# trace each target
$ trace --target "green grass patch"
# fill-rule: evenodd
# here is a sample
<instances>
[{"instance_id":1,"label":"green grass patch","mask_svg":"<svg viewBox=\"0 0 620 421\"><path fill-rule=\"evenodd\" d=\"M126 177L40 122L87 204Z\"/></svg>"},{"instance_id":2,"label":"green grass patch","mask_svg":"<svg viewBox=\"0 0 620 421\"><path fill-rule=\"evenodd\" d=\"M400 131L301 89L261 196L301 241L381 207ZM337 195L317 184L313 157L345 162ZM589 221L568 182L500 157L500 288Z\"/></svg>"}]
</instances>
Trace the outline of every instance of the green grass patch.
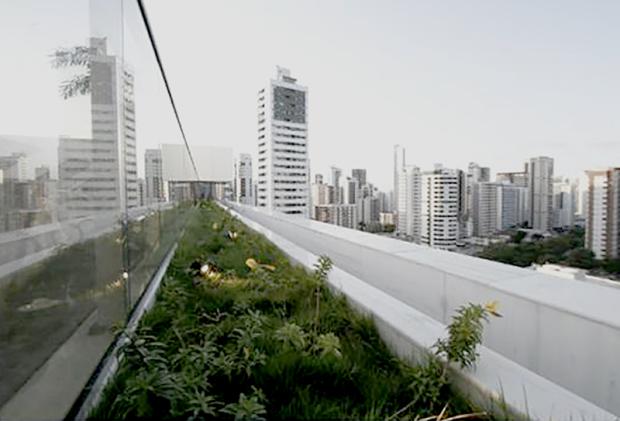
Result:
<instances>
[{"instance_id":1,"label":"green grass patch","mask_svg":"<svg viewBox=\"0 0 620 421\"><path fill-rule=\"evenodd\" d=\"M116 376L106 389L101 402L90 415L91 419L203 419L387 419L411 419L438 414L448 404L447 415L473 411L469 406L451 392L443 364L432 358L427 365L411 366L394 357L381 340L371 320L353 311L342 296L335 295L324 285L329 262L323 259L314 274L292 265L281 251L263 237L253 232L214 204L204 203L188 227L169 268L154 308L147 313L123 350L124 358ZM454 344L443 343L445 350Z\"/></svg>"}]
</instances>

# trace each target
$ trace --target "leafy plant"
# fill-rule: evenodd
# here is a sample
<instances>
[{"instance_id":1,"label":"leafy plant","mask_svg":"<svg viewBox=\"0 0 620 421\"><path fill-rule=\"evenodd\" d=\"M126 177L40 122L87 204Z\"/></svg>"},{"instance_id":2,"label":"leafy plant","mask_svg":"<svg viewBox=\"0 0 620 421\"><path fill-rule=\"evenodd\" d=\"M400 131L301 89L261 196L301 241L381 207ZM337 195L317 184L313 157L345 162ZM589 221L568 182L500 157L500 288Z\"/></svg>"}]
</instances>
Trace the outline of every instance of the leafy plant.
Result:
<instances>
[{"instance_id":1,"label":"leafy plant","mask_svg":"<svg viewBox=\"0 0 620 421\"><path fill-rule=\"evenodd\" d=\"M275 338L281 342L286 346L298 351L302 351L306 349L307 345L307 335L302 328L294 323L287 322L275 332Z\"/></svg>"},{"instance_id":2,"label":"leafy plant","mask_svg":"<svg viewBox=\"0 0 620 421\"><path fill-rule=\"evenodd\" d=\"M339 338L334 334L330 332L326 334L322 334L317 337L315 345L315 349L321 357L333 356L338 358L342 358L341 348L341 344Z\"/></svg>"},{"instance_id":3,"label":"leafy plant","mask_svg":"<svg viewBox=\"0 0 620 421\"><path fill-rule=\"evenodd\" d=\"M439 339L435 345L437 355L442 355L446 357L448 361L459 363L461 367L465 368L473 365L478 356L477 349L478 344L482 342L483 321L488 321L488 316L483 306L475 304L471 304L468 306L463 306L457 310L457 314L448 328L449 335L447 339Z\"/></svg>"},{"instance_id":4,"label":"leafy plant","mask_svg":"<svg viewBox=\"0 0 620 421\"><path fill-rule=\"evenodd\" d=\"M316 300L315 309L315 326L317 329L319 325L320 311L320 298L322 293L322 289L325 284L327 280L328 274L331 269L333 265L331 260L328 256L324 255L325 256L320 256L316 264L314 265L315 269L314 273L315 285L315 292L314 292Z\"/></svg>"},{"instance_id":5,"label":"leafy plant","mask_svg":"<svg viewBox=\"0 0 620 421\"><path fill-rule=\"evenodd\" d=\"M222 413L233 415L236 421L261 421L266 419L262 416L267 413L265 407L261 402L265 400L261 390L254 388L253 394L248 397L244 393L240 393L238 402L226 405L221 411Z\"/></svg>"}]
</instances>

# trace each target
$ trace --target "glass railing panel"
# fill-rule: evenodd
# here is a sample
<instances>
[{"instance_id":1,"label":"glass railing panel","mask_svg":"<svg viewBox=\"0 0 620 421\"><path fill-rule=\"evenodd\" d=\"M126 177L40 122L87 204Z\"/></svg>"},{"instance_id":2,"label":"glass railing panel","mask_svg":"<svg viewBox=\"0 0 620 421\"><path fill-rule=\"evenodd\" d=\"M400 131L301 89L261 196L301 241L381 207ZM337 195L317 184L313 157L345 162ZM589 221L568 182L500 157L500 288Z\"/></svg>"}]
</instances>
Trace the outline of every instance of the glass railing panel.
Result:
<instances>
[{"instance_id":1,"label":"glass railing panel","mask_svg":"<svg viewBox=\"0 0 620 421\"><path fill-rule=\"evenodd\" d=\"M124 324L132 308L183 229L191 210L191 204L172 198L162 177L161 148L162 143L184 144L136 2L116 0L60 0L52 2L27 1L4 4L0 16L0 48L5 56L1 79L0 130L0 419L61 419L67 414L115 338L115 332Z\"/></svg>"}]
</instances>

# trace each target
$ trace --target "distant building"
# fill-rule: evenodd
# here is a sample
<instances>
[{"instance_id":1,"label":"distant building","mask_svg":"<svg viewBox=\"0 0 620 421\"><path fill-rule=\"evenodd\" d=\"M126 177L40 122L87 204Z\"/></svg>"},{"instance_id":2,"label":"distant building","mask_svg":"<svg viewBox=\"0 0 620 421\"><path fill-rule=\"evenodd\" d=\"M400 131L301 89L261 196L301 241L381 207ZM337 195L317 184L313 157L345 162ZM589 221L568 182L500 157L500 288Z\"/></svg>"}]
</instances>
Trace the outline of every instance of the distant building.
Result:
<instances>
[{"instance_id":1,"label":"distant building","mask_svg":"<svg viewBox=\"0 0 620 421\"><path fill-rule=\"evenodd\" d=\"M367 182L367 173L366 169L352 169L351 173L352 173L351 177L357 180L360 186L361 185L365 185Z\"/></svg>"},{"instance_id":2,"label":"distant building","mask_svg":"<svg viewBox=\"0 0 620 421\"><path fill-rule=\"evenodd\" d=\"M393 156L393 203L392 207L394 211L395 215L395 223L398 224L398 218L399 200L401 196L399 192L400 175L406 164L406 152L403 146L399 145L394 145Z\"/></svg>"},{"instance_id":3,"label":"distant building","mask_svg":"<svg viewBox=\"0 0 620 421\"><path fill-rule=\"evenodd\" d=\"M502 229L502 186L500 183L486 182L480 182L473 185L473 235L477 237L487 237L495 234Z\"/></svg>"},{"instance_id":4,"label":"distant building","mask_svg":"<svg viewBox=\"0 0 620 421\"><path fill-rule=\"evenodd\" d=\"M367 225L374 222L379 222L379 202L377 198L372 196L368 196L361 198L357 205L358 205L358 216L360 221Z\"/></svg>"},{"instance_id":5,"label":"distant building","mask_svg":"<svg viewBox=\"0 0 620 421\"><path fill-rule=\"evenodd\" d=\"M399 218L393 222L397 222L397 230L398 234L406 237L417 243L421 242L421 231L422 227L421 223L422 189L422 174L417 166L407 166L399 173L399 180L398 191L400 196L398 200L399 207L398 212Z\"/></svg>"},{"instance_id":6,"label":"distant building","mask_svg":"<svg viewBox=\"0 0 620 421\"><path fill-rule=\"evenodd\" d=\"M571 228L575 223L575 216L577 212L578 195L577 190L577 185L568 179L556 178L553 183L553 228Z\"/></svg>"},{"instance_id":7,"label":"distant building","mask_svg":"<svg viewBox=\"0 0 620 421\"><path fill-rule=\"evenodd\" d=\"M252 158L250 154L240 154L235 163L234 197L236 201L243 204L252 205L253 203L252 178Z\"/></svg>"},{"instance_id":8,"label":"distant building","mask_svg":"<svg viewBox=\"0 0 620 421\"><path fill-rule=\"evenodd\" d=\"M459 202L460 198L459 185L459 176L457 171L436 166L435 170L422 173L421 192L421 243L437 248L450 250L455 248L459 235Z\"/></svg>"},{"instance_id":9,"label":"distant building","mask_svg":"<svg viewBox=\"0 0 620 421\"><path fill-rule=\"evenodd\" d=\"M586 171L588 178L588 194L586 218L586 233L585 244L587 248L594 252L595 256L600 259L615 259L620 257L620 168L611 168L607 170L593 171Z\"/></svg>"},{"instance_id":10,"label":"distant building","mask_svg":"<svg viewBox=\"0 0 620 421\"><path fill-rule=\"evenodd\" d=\"M318 215L315 209L319 206L322 206L332 204L333 190L333 186L323 183L323 179L322 175L318 174L316 176L316 182L311 185L311 200L312 206L311 217L314 219L318 219ZM329 222L325 220L321 222Z\"/></svg>"},{"instance_id":11,"label":"distant building","mask_svg":"<svg viewBox=\"0 0 620 421\"><path fill-rule=\"evenodd\" d=\"M150 204L165 201L165 193L163 177L163 172L162 155L160 149L147 149L145 152L145 199L147 204Z\"/></svg>"},{"instance_id":12,"label":"distant building","mask_svg":"<svg viewBox=\"0 0 620 421\"><path fill-rule=\"evenodd\" d=\"M529 197L529 221L532 228L542 231L549 231L553 225L553 159L548 157L537 157L530 160L528 177Z\"/></svg>"},{"instance_id":13,"label":"distant building","mask_svg":"<svg viewBox=\"0 0 620 421\"><path fill-rule=\"evenodd\" d=\"M340 181L342 174L342 169L335 167L331 167L331 187L332 185L331 193L332 195L330 199L330 203L338 204L343 203L342 198L343 194L341 185Z\"/></svg>"},{"instance_id":14,"label":"distant building","mask_svg":"<svg viewBox=\"0 0 620 421\"><path fill-rule=\"evenodd\" d=\"M225 198L232 199L232 186L234 179L233 148L204 145L196 145L191 148L191 157L184 144L161 144L162 156L162 174L171 201L200 199L205 198L221 199Z\"/></svg>"},{"instance_id":15,"label":"distant building","mask_svg":"<svg viewBox=\"0 0 620 421\"><path fill-rule=\"evenodd\" d=\"M258 206L283 212L289 214L295 214L309 217L310 190L307 133L307 88L298 84L296 79L292 77L289 70L278 67L276 79L270 80L268 86L260 90L258 96Z\"/></svg>"},{"instance_id":16,"label":"distant building","mask_svg":"<svg viewBox=\"0 0 620 421\"><path fill-rule=\"evenodd\" d=\"M138 206L146 206L147 204L147 188L146 183L144 179L139 178L137 181L138 191Z\"/></svg>"},{"instance_id":17,"label":"distant building","mask_svg":"<svg viewBox=\"0 0 620 421\"><path fill-rule=\"evenodd\" d=\"M524 167L524 171L516 172L500 172L496 174L496 182L507 183L519 187L529 187L528 166L527 162Z\"/></svg>"},{"instance_id":18,"label":"distant building","mask_svg":"<svg viewBox=\"0 0 620 421\"><path fill-rule=\"evenodd\" d=\"M476 229L474 221L475 217L474 208L474 188L477 183L486 182L490 182L490 171L489 167L480 167L476 162L471 162L468 167L468 171L465 177L464 187L462 185L462 198L463 202L462 217L459 229L461 237L466 238L477 234L473 233Z\"/></svg>"},{"instance_id":19,"label":"distant building","mask_svg":"<svg viewBox=\"0 0 620 421\"><path fill-rule=\"evenodd\" d=\"M319 205L315 207L316 219L319 221L336 225L352 229L358 229L359 225L359 221L357 213L357 206L349 204L328 204L326 205Z\"/></svg>"},{"instance_id":20,"label":"distant building","mask_svg":"<svg viewBox=\"0 0 620 421\"><path fill-rule=\"evenodd\" d=\"M50 179L50 168L46 166L35 167L35 181L42 182L49 181Z\"/></svg>"},{"instance_id":21,"label":"distant building","mask_svg":"<svg viewBox=\"0 0 620 421\"><path fill-rule=\"evenodd\" d=\"M29 161L28 156L24 153L13 153L9 156L0 156L0 168L3 172L4 181L27 181L29 178L28 174L29 170Z\"/></svg>"},{"instance_id":22,"label":"distant building","mask_svg":"<svg viewBox=\"0 0 620 421\"><path fill-rule=\"evenodd\" d=\"M528 207L527 203L528 195L528 191L527 187L522 187L507 183L500 183L501 187L501 230L512 228L526 224L528 217Z\"/></svg>"},{"instance_id":23,"label":"distant building","mask_svg":"<svg viewBox=\"0 0 620 421\"><path fill-rule=\"evenodd\" d=\"M90 50L92 138L77 138L61 137L58 145L59 171L59 191L62 207L61 212L62 218L77 218L100 212L111 211L120 212L138 205L135 117L134 90L134 75L116 56L107 55L106 38L90 38Z\"/></svg>"},{"instance_id":24,"label":"distant building","mask_svg":"<svg viewBox=\"0 0 620 421\"><path fill-rule=\"evenodd\" d=\"M379 221L382 226L394 226L394 220L393 213L389 212L381 212L379 215Z\"/></svg>"},{"instance_id":25,"label":"distant building","mask_svg":"<svg viewBox=\"0 0 620 421\"><path fill-rule=\"evenodd\" d=\"M344 184L343 191L343 204L355 204L358 202L360 193L360 187L359 182L355 179L348 177L347 178Z\"/></svg>"}]
</instances>

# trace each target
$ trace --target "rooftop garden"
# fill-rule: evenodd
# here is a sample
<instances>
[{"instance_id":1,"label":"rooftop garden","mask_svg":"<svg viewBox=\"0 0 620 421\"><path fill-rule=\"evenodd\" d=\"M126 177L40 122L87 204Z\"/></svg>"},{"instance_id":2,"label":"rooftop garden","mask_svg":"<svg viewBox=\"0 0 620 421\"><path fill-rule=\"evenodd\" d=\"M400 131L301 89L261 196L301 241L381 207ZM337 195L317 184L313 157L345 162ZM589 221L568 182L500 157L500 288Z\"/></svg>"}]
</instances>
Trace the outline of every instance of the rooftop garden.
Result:
<instances>
[{"instance_id":1,"label":"rooftop garden","mask_svg":"<svg viewBox=\"0 0 620 421\"><path fill-rule=\"evenodd\" d=\"M449 336L437 342L434 352L423 365L412 365L394 357L380 338L371 320L352 310L344 297L330 290L325 283L331 266L329 258L321 256L313 273L292 264L281 251L263 237L252 231L213 203L202 203L196 217L190 223L166 274L155 305L143 318L136 332L128 336L119 370L104 391L101 401L90 415L91 419L179 418L194 419L210 418L244 420L279 419L389 419L427 420L488 419L451 390L446 361L466 367L474 364L484 322L497 313L493 304L485 305L470 304L460 309L449 328Z\"/></svg>"}]
</instances>

